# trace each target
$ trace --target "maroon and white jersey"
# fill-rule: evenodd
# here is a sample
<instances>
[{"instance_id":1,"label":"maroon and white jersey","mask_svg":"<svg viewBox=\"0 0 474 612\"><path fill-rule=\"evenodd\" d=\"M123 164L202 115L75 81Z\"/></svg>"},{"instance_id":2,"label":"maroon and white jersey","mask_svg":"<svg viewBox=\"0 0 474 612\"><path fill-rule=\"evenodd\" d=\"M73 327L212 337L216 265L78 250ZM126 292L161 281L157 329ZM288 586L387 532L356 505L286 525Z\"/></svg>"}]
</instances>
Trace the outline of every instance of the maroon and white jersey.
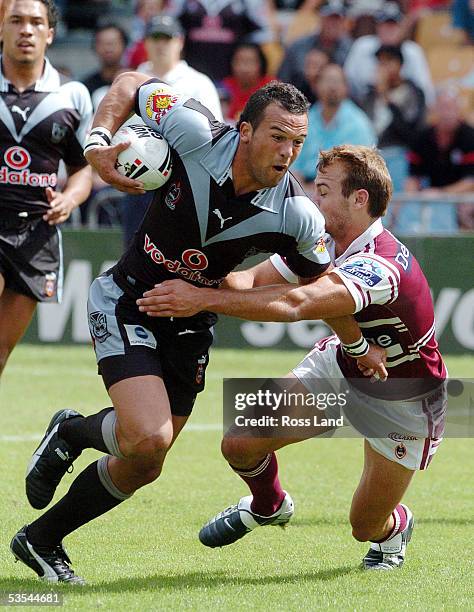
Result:
<instances>
[{"instance_id":1,"label":"maroon and white jersey","mask_svg":"<svg viewBox=\"0 0 474 612\"><path fill-rule=\"evenodd\" d=\"M56 188L59 163L61 159L67 165L78 169L87 165L82 153L85 139L92 116L92 106L89 93L82 83L68 80L62 76L45 60L43 75L33 86L19 93L0 71L0 217L5 213L27 213L32 216L41 216L48 207L45 191L46 187Z\"/></svg>"},{"instance_id":2,"label":"maroon and white jersey","mask_svg":"<svg viewBox=\"0 0 474 612\"><path fill-rule=\"evenodd\" d=\"M334 241L328 235L326 245L336 267L333 271L340 277L351 294L356 304L354 315L366 339L386 349L387 354L387 366L390 378L417 379L416 390L424 392L436 388L447 374L435 336L434 308L428 283L417 261L407 248L383 227L379 218L360 236L353 242L343 254L336 258ZM348 378L363 378L354 359L347 356L339 346L337 357L343 375ZM277 256L272 256L272 263L288 281L296 282L283 260Z\"/></svg>"}]
</instances>

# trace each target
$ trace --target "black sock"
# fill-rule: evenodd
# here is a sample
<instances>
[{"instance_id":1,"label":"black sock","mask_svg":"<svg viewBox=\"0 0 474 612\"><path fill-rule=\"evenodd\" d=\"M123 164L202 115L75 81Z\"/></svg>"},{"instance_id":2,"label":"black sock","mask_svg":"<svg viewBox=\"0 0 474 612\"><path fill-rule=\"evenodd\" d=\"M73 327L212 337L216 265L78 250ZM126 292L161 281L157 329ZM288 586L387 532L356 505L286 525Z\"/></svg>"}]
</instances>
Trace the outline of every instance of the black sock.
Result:
<instances>
[{"instance_id":1,"label":"black sock","mask_svg":"<svg viewBox=\"0 0 474 612\"><path fill-rule=\"evenodd\" d=\"M49 510L28 526L27 537L31 544L39 546L57 546L65 536L92 520L112 509L130 496L123 494L121 499L111 494L102 483L98 471L98 460L88 466L73 482L67 494ZM107 461L106 456L99 461Z\"/></svg>"},{"instance_id":2,"label":"black sock","mask_svg":"<svg viewBox=\"0 0 474 612\"><path fill-rule=\"evenodd\" d=\"M78 452L88 448L92 448L105 453L112 452L107 447L104 441L102 430L102 423L106 415L114 409L110 407L102 410L98 413L87 417L77 417L63 421L58 428L58 434Z\"/></svg>"}]
</instances>

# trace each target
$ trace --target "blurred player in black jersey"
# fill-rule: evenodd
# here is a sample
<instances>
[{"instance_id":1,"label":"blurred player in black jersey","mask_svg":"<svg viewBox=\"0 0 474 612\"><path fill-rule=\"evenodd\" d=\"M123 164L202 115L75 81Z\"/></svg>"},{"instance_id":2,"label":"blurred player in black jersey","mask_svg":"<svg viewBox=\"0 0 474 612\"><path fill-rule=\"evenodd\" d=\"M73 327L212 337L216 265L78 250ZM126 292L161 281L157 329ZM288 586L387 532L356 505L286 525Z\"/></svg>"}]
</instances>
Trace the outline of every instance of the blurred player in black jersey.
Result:
<instances>
[{"instance_id":1,"label":"blurred player in black jersey","mask_svg":"<svg viewBox=\"0 0 474 612\"><path fill-rule=\"evenodd\" d=\"M12 0L5 5L1 31L2 49L0 73L0 375L11 352L27 328L38 302L55 302L61 299L62 271L61 234L58 226L88 197L91 185L90 170L82 155L82 148L92 113L90 98L85 86L77 82L66 82L45 58L46 48L52 43L58 10L50 0ZM68 169L68 179L62 191L57 191L58 166L61 159Z\"/></svg>"},{"instance_id":2,"label":"blurred player in black jersey","mask_svg":"<svg viewBox=\"0 0 474 612\"><path fill-rule=\"evenodd\" d=\"M308 280L322 274L330 263L323 239L324 218L287 169L298 155L307 131L307 101L300 91L288 84L272 82L251 96L237 129L216 121L209 110L194 99L179 94L160 81L133 72L118 77L101 104L85 148L86 155L104 180L123 190L140 193L142 186L139 182L122 176L114 169L117 155L126 145L110 146L112 135L134 109L148 125L164 136L170 145L173 165L170 181L153 193L153 200L132 243L117 265L94 281L89 294L89 324L101 375L114 405L86 418L71 410L63 410L53 416L42 442L33 456L26 475L26 496L34 508L45 508L52 500L58 482L83 449L92 447L106 454L90 465L78 476L65 496L34 522L20 530L12 540L13 553L42 577L52 581L81 582L64 560L61 540L71 532L126 500L138 489L159 477L168 451L188 419L197 394L203 390L215 315L206 311L184 319L153 319L141 311L136 301L163 280L183 277L197 286L218 287L238 264L256 252L279 253L296 276ZM359 339L361 331L350 316L331 324L346 343Z\"/></svg>"}]
</instances>

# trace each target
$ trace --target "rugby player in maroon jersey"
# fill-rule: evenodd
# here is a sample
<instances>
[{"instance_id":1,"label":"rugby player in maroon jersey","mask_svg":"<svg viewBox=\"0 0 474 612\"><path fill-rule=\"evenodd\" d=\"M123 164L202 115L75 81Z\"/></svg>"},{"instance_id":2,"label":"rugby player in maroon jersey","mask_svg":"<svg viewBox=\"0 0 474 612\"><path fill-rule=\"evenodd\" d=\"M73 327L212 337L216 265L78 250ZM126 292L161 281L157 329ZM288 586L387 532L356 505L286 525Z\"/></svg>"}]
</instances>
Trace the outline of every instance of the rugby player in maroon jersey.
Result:
<instances>
[{"instance_id":1,"label":"rugby player in maroon jersey","mask_svg":"<svg viewBox=\"0 0 474 612\"><path fill-rule=\"evenodd\" d=\"M428 283L418 263L409 250L384 228L381 221L391 197L392 186L384 161L376 150L360 146L343 145L321 153L316 180L315 201L326 219L327 243L335 268L312 283L301 286L290 285L296 280L281 257L275 256L251 270L231 274L228 280L229 289L201 289L179 280L159 284L138 301L141 310L152 316L189 316L203 309L258 321L290 321L318 319L353 314L364 334L359 342L343 345L335 335L321 340L287 377L295 383L292 392L299 387L314 394L325 390L325 381L348 381L352 393L344 412L349 423L364 436L364 466L361 478L353 497L350 514L353 536L360 541L371 541L371 546L362 563L366 569L390 570L402 566L414 524L412 512L401 501L416 471L427 468L442 439L446 404L445 381L447 374L435 337L434 310ZM230 544L260 525L287 523L293 512L292 498L280 487L274 450L299 440L282 437L241 435L235 429L223 438L222 448L224 456L234 470L248 485L252 494L214 517L201 529L200 538L203 544L214 547ZM367 341L385 347L390 382L367 385L354 357ZM327 424L308 428L308 438L328 431ZM254 288L253 276L271 287Z\"/></svg>"}]
</instances>

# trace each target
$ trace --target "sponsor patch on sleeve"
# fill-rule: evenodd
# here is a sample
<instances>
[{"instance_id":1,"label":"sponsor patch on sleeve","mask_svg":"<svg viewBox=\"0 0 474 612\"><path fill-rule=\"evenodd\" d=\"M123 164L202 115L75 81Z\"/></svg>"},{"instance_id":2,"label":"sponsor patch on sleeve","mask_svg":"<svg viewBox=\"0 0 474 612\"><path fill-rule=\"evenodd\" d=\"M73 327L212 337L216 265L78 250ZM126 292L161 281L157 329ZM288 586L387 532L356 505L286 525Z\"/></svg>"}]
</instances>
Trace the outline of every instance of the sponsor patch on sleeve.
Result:
<instances>
[{"instance_id":1,"label":"sponsor patch on sleeve","mask_svg":"<svg viewBox=\"0 0 474 612\"><path fill-rule=\"evenodd\" d=\"M357 259L343 264L339 269L346 275L354 277L365 283L369 287L374 287L383 280L383 272L381 267L376 262L366 259Z\"/></svg>"},{"instance_id":2,"label":"sponsor patch on sleeve","mask_svg":"<svg viewBox=\"0 0 474 612\"><path fill-rule=\"evenodd\" d=\"M163 87L155 90L148 96L145 108L147 117L159 123L166 113L168 113L178 100L178 97L171 92L168 88Z\"/></svg>"},{"instance_id":3,"label":"sponsor patch on sleeve","mask_svg":"<svg viewBox=\"0 0 474 612\"><path fill-rule=\"evenodd\" d=\"M142 326L138 325L125 324L124 326L126 331L130 346L138 346L136 345L145 346L152 349L157 349L157 341L153 333Z\"/></svg>"}]
</instances>

